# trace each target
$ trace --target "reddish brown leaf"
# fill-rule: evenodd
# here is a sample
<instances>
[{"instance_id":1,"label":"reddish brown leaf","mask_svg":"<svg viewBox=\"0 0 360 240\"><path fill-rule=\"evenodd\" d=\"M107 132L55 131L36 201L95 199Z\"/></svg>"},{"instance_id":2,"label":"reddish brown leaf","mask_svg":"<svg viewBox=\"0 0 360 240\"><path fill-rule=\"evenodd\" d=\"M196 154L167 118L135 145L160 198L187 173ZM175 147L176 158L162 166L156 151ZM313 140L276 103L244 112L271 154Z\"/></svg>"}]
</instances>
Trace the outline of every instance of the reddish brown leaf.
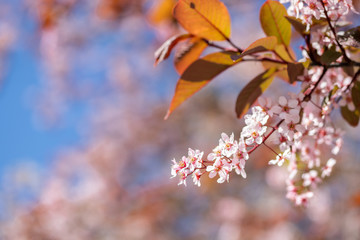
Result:
<instances>
[{"instance_id":1,"label":"reddish brown leaf","mask_svg":"<svg viewBox=\"0 0 360 240\"><path fill-rule=\"evenodd\" d=\"M359 121L359 114L360 116L359 110L356 109L355 111L350 111L346 105L345 107L341 107L341 112L342 116L351 126L356 127L358 125Z\"/></svg>"},{"instance_id":2,"label":"reddish brown leaf","mask_svg":"<svg viewBox=\"0 0 360 240\"><path fill-rule=\"evenodd\" d=\"M360 82L355 81L353 86L351 90L351 94L353 102L355 106L359 111L360 109Z\"/></svg>"},{"instance_id":3,"label":"reddish brown leaf","mask_svg":"<svg viewBox=\"0 0 360 240\"><path fill-rule=\"evenodd\" d=\"M303 75L305 69L303 63L299 62L301 63L289 63L287 66L287 71L289 78L290 83L294 83L297 79L299 76Z\"/></svg>"},{"instance_id":4,"label":"reddish brown leaf","mask_svg":"<svg viewBox=\"0 0 360 240\"><path fill-rule=\"evenodd\" d=\"M358 12L356 13L360 13L360 0L352 0L352 2L354 9Z\"/></svg>"},{"instance_id":5,"label":"reddish brown leaf","mask_svg":"<svg viewBox=\"0 0 360 240\"><path fill-rule=\"evenodd\" d=\"M258 97L262 95L262 94L270 85L274 77L276 72L276 68L271 68L257 76L246 85L240 92L236 101L236 113L238 118L241 118L248 110Z\"/></svg>"},{"instance_id":6,"label":"reddish brown leaf","mask_svg":"<svg viewBox=\"0 0 360 240\"><path fill-rule=\"evenodd\" d=\"M178 82L176 87L174 96L171 103L168 111L165 117L166 120L173 111L183 102L205 86L207 84L215 77L222 72L228 68L236 64L241 61L232 61L231 56L239 53L228 51L226 52L219 52L210 54L202 58L197 60L190 65L184 72Z\"/></svg>"},{"instance_id":7,"label":"reddish brown leaf","mask_svg":"<svg viewBox=\"0 0 360 240\"><path fill-rule=\"evenodd\" d=\"M286 16L286 18L294 28L296 31L302 35L305 35L309 33L306 30L306 25L302 23L303 22L299 19L295 17L291 16Z\"/></svg>"}]
</instances>

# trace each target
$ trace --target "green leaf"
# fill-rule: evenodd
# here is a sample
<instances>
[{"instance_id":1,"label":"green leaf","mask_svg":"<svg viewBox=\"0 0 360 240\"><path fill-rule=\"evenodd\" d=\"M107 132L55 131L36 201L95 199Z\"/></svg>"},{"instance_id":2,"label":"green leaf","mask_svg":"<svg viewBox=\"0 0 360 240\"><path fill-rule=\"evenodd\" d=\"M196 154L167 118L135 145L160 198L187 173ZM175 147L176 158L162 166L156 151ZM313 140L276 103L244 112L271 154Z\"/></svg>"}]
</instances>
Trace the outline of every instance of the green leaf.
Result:
<instances>
[{"instance_id":1,"label":"green leaf","mask_svg":"<svg viewBox=\"0 0 360 240\"><path fill-rule=\"evenodd\" d=\"M190 33L195 35L199 37L205 38L209 40L213 40L220 41L228 39L230 37L231 29L231 25L230 16L226 7L221 1L217 0L179 0L174 9L173 14L182 27Z\"/></svg>"},{"instance_id":2,"label":"green leaf","mask_svg":"<svg viewBox=\"0 0 360 240\"><path fill-rule=\"evenodd\" d=\"M359 111L360 109L360 82L355 82L353 87L351 91L351 94L353 102L355 106Z\"/></svg>"},{"instance_id":3,"label":"green leaf","mask_svg":"<svg viewBox=\"0 0 360 240\"><path fill-rule=\"evenodd\" d=\"M215 77L222 72L232 66L240 62L242 60L236 61L231 60L231 56L239 53L230 51L220 52L210 54L202 58L197 60L190 65L183 73L178 81L173 98L165 118L166 120L174 110L183 102L205 86L207 84Z\"/></svg>"},{"instance_id":4,"label":"green leaf","mask_svg":"<svg viewBox=\"0 0 360 240\"><path fill-rule=\"evenodd\" d=\"M276 72L276 68L271 68L257 76L252 80L242 89L237 98L236 103L236 113L238 118L240 118L244 115L259 96L261 96L264 91L269 87L273 80Z\"/></svg>"},{"instance_id":5,"label":"green leaf","mask_svg":"<svg viewBox=\"0 0 360 240\"><path fill-rule=\"evenodd\" d=\"M260 10L260 19L261 25L263 30L267 36L273 36L277 37L279 43L286 45L284 46L289 46L291 38L291 25L289 21L285 18L287 15L287 10L282 4L277 1L267 0L262 6Z\"/></svg>"},{"instance_id":6,"label":"green leaf","mask_svg":"<svg viewBox=\"0 0 360 240\"><path fill-rule=\"evenodd\" d=\"M351 126L356 127L358 125L359 121L359 112L360 111L356 110L353 112L348 109L348 107L344 106L346 107L341 107L341 112L342 116Z\"/></svg>"},{"instance_id":7,"label":"green leaf","mask_svg":"<svg viewBox=\"0 0 360 240\"><path fill-rule=\"evenodd\" d=\"M236 60L238 59L248 55L261 52L270 51L274 50L277 44L277 38L273 36L269 36L271 37L267 37L259 39L254 42L247 47L240 55L236 56L236 59L235 58L232 60Z\"/></svg>"},{"instance_id":8,"label":"green leaf","mask_svg":"<svg viewBox=\"0 0 360 240\"><path fill-rule=\"evenodd\" d=\"M295 57L294 54L289 51L290 47L286 47L285 45L281 44L280 44L275 47L274 52L279 58L287 62L293 62L295 61ZM293 55L290 55L291 54Z\"/></svg>"},{"instance_id":9,"label":"green leaf","mask_svg":"<svg viewBox=\"0 0 360 240\"><path fill-rule=\"evenodd\" d=\"M336 84L332 90L331 90L327 96L323 98L321 106L323 107L324 106L328 104L329 104L329 102L333 95L339 90L339 86L337 85Z\"/></svg>"},{"instance_id":10,"label":"green leaf","mask_svg":"<svg viewBox=\"0 0 360 240\"><path fill-rule=\"evenodd\" d=\"M285 16L285 17L290 23L294 28L296 31L302 35L306 35L309 34L309 31L306 31L306 25L302 23L303 22L299 19L295 17L291 16Z\"/></svg>"},{"instance_id":11,"label":"green leaf","mask_svg":"<svg viewBox=\"0 0 360 240\"><path fill-rule=\"evenodd\" d=\"M154 55L155 57L155 65L156 65L164 60L168 58L172 50L176 45L179 42L187 39L193 36L190 34L183 34L181 35L173 36L164 43L163 43L161 47L157 49Z\"/></svg>"},{"instance_id":12,"label":"green leaf","mask_svg":"<svg viewBox=\"0 0 360 240\"><path fill-rule=\"evenodd\" d=\"M332 46L332 47L328 49L322 54L320 59L322 63L327 64L329 64L336 61L342 54L341 52L336 51L336 50L335 46Z\"/></svg>"},{"instance_id":13,"label":"green leaf","mask_svg":"<svg viewBox=\"0 0 360 240\"><path fill-rule=\"evenodd\" d=\"M297 79L299 76L303 75L305 69L303 63L299 62L295 63L288 63L287 68L287 70L289 78L290 83L294 83Z\"/></svg>"},{"instance_id":14,"label":"green leaf","mask_svg":"<svg viewBox=\"0 0 360 240\"><path fill-rule=\"evenodd\" d=\"M331 90L328 97L329 97L330 100L332 96L340 89L338 85L335 85L333 89L332 88L332 92Z\"/></svg>"}]
</instances>

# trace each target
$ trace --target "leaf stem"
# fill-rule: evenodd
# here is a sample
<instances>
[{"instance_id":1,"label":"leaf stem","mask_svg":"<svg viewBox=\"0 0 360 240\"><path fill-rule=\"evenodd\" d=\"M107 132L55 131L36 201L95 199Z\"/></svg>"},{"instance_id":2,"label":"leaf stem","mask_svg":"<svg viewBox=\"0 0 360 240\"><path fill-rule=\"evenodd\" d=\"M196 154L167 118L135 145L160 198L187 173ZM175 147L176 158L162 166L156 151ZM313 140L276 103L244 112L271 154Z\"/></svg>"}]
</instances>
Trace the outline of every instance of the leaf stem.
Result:
<instances>
[{"instance_id":1,"label":"leaf stem","mask_svg":"<svg viewBox=\"0 0 360 240\"><path fill-rule=\"evenodd\" d=\"M221 50L225 51L228 50L224 47L216 44L204 38L201 39L207 44L207 45Z\"/></svg>"},{"instance_id":2,"label":"leaf stem","mask_svg":"<svg viewBox=\"0 0 360 240\"><path fill-rule=\"evenodd\" d=\"M240 53L244 52L242 51L244 50L240 48L232 42L230 38L226 37L226 41L232 46Z\"/></svg>"},{"instance_id":3,"label":"leaf stem","mask_svg":"<svg viewBox=\"0 0 360 240\"><path fill-rule=\"evenodd\" d=\"M307 99L310 99L314 91L325 75L327 71L327 69L328 68L324 67L323 71L317 82L316 82L314 87L310 93L304 96L304 97L301 102L307 101ZM275 132L284 121L284 118L277 123L275 127L273 127L271 131L266 135L265 136L262 143L263 144L265 145L266 140ZM248 151L248 155L249 154L256 150L261 144L256 144L252 149Z\"/></svg>"},{"instance_id":4,"label":"leaf stem","mask_svg":"<svg viewBox=\"0 0 360 240\"><path fill-rule=\"evenodd\" d=\"M309 57L314 64L318 66L322 66L322 64L316 60L316 59L314 55L314 51L311 44L311 36L310 34L305 36L304 35L306 46L307 44L308 49L308 53Z\"/></svg>"},{"instance_id":5,"label":"leaf stem","mask_svg":"<svg viewBox=\"0 0 360 240\"><path fill-rule=\"evenodd\" d=\"M273 149L264 142L263 141L264 146L265 146L269 149L276 155L278 156L279 154Z\"/></svg>"},{"instance_id":6,"label":"leaf stem","mask_svg":"<svg viewBox=\"0 0 360 240\"><path fill-rule=\"evenodd\" d=\"M266 58L252 59L244 59L241 61L256 62L271 62L280 64L284 64L284 65L288 63L283 61L270 58L268 58L264 57Z\"/></svg>"},{"instance_id":7,"label":"leaf stem","mask_svg":"<svg viewBox=\"0 0 360 240\"><path fill-rule=\"evenodd\" d=\"M309 101L311 98L311 96L316 89L319 84L325 75L328 69L327 67L324 67L321 75L318 80L315 84L311 91L309 92L311 93L306 94L303 99L302 102L307 101Z\"/></svg>"}]
</instances>

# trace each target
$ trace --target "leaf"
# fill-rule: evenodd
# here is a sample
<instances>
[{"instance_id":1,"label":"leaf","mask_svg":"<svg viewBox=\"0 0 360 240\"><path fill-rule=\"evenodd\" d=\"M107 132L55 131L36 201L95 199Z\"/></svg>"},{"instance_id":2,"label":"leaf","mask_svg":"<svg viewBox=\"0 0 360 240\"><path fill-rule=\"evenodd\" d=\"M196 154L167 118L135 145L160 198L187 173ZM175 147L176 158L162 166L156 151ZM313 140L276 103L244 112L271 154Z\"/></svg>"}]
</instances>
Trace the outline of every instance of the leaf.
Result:
<instances>
[{"instance_id":1,"label":"leaf","mask_svg":"<svg viewBox=\"0 0 360 240\"><path fill-rule=\"evenodd\" d=\"M239 53L236 52L229 51L225 52L219 52L210 54L202 58L197 60L190 65L183 73L178 81L173 98L165 118L166 120L173 111L182 103L191 96L202 88L212 80L212 79L225 70L241 61L234 61L231 59L231 55Z\"/></svg>"},{"instance_id":2,"label":"leaf","mask_svg":"<svg viewBox=\"0 0 360 240\"><path fill-rule=\"evenodd\" d=\"M193 36L190 34L183 34L181 35L173 36L165 42L164 42L162 46L161 46L156 50L154 55L155 57L155 65L156 65L169 57L170 54L172 49L175 47L178 42L185 40Z\"/></svg>"},{"instance_id":3,"label":"leaf","mask_svg":"<svg viewBox=\"0 0 360 240\"><path fill-rule=\"evenodd\" d=\"M328 97L330 100L332 96L339 90L339 86L337 85L335 85L333 89L332 88L332 92L331 90L328 96Z\"/></svg>"},{"instance_id":4,"label":"leaf","mask_svg":"<svg viewBox=\"0 0 360 240\"><path fill-rule=\"evenodd\" d=\"M278 63L264 61L262 64L264 68L264 69L268 69L274 67L276 68L276 71L275 76L280 78L286 82L290 83L289 77L287 71L287 66L286 64L282 64Z\"/></svg>"},{"instance_id":5,"label":"leaf","mask_svg":"<svg viewBox=\"0 0 360 240\"><path fill-rule=\"evenodd\" d=\"M341 107L341 112L342 116L351 126L356 127L358 125L359 121L359 112L360 111L356 110L353 112L349 110L347 106L343 107Z\"/></svg>"},{"instance_id":6,"label":"leaf","mask_svg":"<svg viewBox=\"0 0 360 240\"><path fill-rule=\"evenodd\" d=\"M273 36L269 36L271 37L267 37L259 39L254 42L241 53L241 54L235 57L237 58L232 60L236 60L239 58L255 53L274 50L277 44L277 38Z\"/></svg>"},{"instance_id":7,"label":"leaf","mask_svg":"<svg viewBox=\"0 0 360 240\"><path fill-rule=\"evenodd\" d=\"M248 110L251 106L256 100L270 85L274 77L276 72L276 68L271 68L257 76L246 85L240 92L236 101L236 113L238 118L241 118Z\"/></svg>"},{"instance_id":8,"label":"leaf","mask_svg":"<svg viewBox=\"0 0 360 240\"><path fill-rule=\"evenodd\" d=\"M299 76L303 75L305 69L303 63L299 62L297 63L288 63L287 66L287 70L289 78L290 83L294 83L297 79Z\"/></svg>"},{"instance_id":9,"label":"leaf","mask_svg":"<svg viewBox=\"0 0 360 240\"><path fill-rule=\"evenodd\" d=\"M173 19L172 16L172 11L174 6L176 2L175 0L160 0L162 1L157 1L157 2L149 11L147 15L150 22L155 25L159 24L166 21L170 21Z\"/></svg>"},{"instance_id":10,"label":"leaf","mask_svg":"<svg viewBox=\"0 0 360 240\"><path fill-rule=\"evenodd\" d=\"M190 39L185 43L181 46L179 47L175 55L174 62L175 67L177 71L180 75L185 71L187 67L197 59L198 59L201 54L207 46L206 42L201 39L197 37L195 37Z\"/></svg>"},{"instance_id":11,"label":"leaf","mask_svg":"<svg viewBox=\"0 0 360 240\"><path fill-rule=\"evenodd\" d=\"M280 44L276 46L274 50L275 54L281 59L287 62L294 62L295 57L293 53L289 52L289 48L291 47L286 47L282 44Z\"/></svg>"},{"instance_id":12,"label":"leaf","mask_svg":"<svg viewBox=\"0 0 360 240\"><path fill-rule=\"evenodd\" d=\"M345 32L345 33L341 35L339 33L339 39L340 43L344 46L351 46L356 48L360 48L360 26L359 26L350 29Z\"/></svg>"},{"instance_id":13,"label":"leaf","mask_svg":"<svg viewBox=\"0 0 360 240\"><path fill-rule=\"evenodd\" d=\"M221 1L217 0L179 0L174 9L173 14L178 21L182 27L190 33L199 37L205 38L209 40L214 40L219 41L228 39L230 37L231 29L231 25L230 16L226 7Z\"/></svg>"},{"instance_id":14,"label":"leaf","mask_svg":"<svg viewBox=\"0 0 360 240\"><path fill-rule=\"evenodd\" d=\"M353 66L344 66L343 68L342 66L343 71L349 76L351 77L354 76L355 73L354 68ZM344 63L346 63L346 60L344 59L341 61Z\"/></svg>"},{"instance_id":15,"label":"leaf","mask_svg":"<svg viewBox=\"0 0 360 240\"><path fill-rule=\"evenodd\" d=\"M325 51L321 56L320 59L323 64L329 64L336 61L342 54L341 52L336 51L336 50L335 46L332 47L326 50Z\"/></svg>"},{"instance_id":16,"label":"leaf","mask_svg":"<svg viewBox=\"0 0 360 240\"><path fill-rule=\"evenodd\" d=\"M273 36L277 37L279 43L281 43L287 46L290 44L291 36L291 25L285 17L287 16L287 11L285 7L277 1L267 0L262 6L260 10L260 20L263 30L267 36Z\"/></svg>"},{"instance_id":17,"label":"leaf","mask_svg":"<svg viewBox=\"0 0 360 240\"><path fill-rule=\"evenodd\" d=\"M359 111L360 109L360 82L355 82L353 87L351 91L351 94L353 102L355 106Z\"/></svg>"},{"instance_id":18,"label":"leaf","mask_svg":"<svg viewBox=\"0 0 360 240\"><path fill-rule=\"evenodd\" d=\"M306 25L302 23L303 22L295 17L291 16L285 16L285 17L290 23L294 28L296 31L302 35L305 35L309 34L309 31L306 31Z\"/></svg>"},{"instance_id":19,"label":"leaf","mask_svg":"<svg viewBox=\"0 0 360 240\"><path fill-rule=\"evenodd\" d=\"M358 12L356 13L360 13L360 0L352 0L352 2L354 9Z\"/></svg>"}]
</instances>

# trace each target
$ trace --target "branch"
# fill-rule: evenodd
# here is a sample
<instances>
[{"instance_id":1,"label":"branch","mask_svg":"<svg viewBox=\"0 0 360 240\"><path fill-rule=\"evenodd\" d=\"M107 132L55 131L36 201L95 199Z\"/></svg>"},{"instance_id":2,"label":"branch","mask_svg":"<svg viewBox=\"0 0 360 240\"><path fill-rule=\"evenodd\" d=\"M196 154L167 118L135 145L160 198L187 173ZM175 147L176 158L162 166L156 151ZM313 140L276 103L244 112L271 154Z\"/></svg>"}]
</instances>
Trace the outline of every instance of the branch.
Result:
<instances>
[{"instance_id":1,"label":"branch","mask_svg":"<svg viewBox=\"0 0 360 240\"><path fill-rule=\"evenodd\" d=\"M234 44L231 40L231 39L226 37L226 41L232 46L236 49L237 49L238 52L241 53L243 52L243 49L240 48Z\"/></svg>"},{"instance_id":2,"label":"branch","mask_svg":"<svg viewBox=\"0 0 360 240\"><path fill-rule=\"evenodd\" d=\"M345 61L350 62L352 61L348 58L348 57L345 50L341 44L339 42L337 38L337 34L335 29L332 25L331 23L331 19L329 18L328 13L326 9L325 4L323 0L320 1L324 9L324 13L326 17L328 24L331 30L334 35L335 40L342 53L345 60Z\"/></svg>"},{"instance_id":3,"label":"branch","mask_svg":"<svg viewBox=\"0 0 360 240\"><path fill-rule=\"evenodd\" d=\"M325 75L328 69L325 66L321 75L315 84L314 87L309 94L305 95L301 102L308 101L307 99L311 100L311 96ZM262 145L263 144L265 145L266 140L275 132L284 121L284 118L277 123L275 127L273 127L271 131L264 137ZM252 149L248 151L248 155L249 154L257 149L261 144L256 144ZM360 70L358 71L359 73L360 71Z\"/></svg>"},{"instance_id":4,"label":"branch","mask_svg":"<svg viewBox=\"0 0 360 240\"><path fill-rule=\"evenodd\" d=\"M358 70L354 75L351 82L349 84L344 92L348 91L350 87L352 84L353 83L355 82L358 76L360 76L360 69L358 69Z\"/></svg>"}]
</instances>

